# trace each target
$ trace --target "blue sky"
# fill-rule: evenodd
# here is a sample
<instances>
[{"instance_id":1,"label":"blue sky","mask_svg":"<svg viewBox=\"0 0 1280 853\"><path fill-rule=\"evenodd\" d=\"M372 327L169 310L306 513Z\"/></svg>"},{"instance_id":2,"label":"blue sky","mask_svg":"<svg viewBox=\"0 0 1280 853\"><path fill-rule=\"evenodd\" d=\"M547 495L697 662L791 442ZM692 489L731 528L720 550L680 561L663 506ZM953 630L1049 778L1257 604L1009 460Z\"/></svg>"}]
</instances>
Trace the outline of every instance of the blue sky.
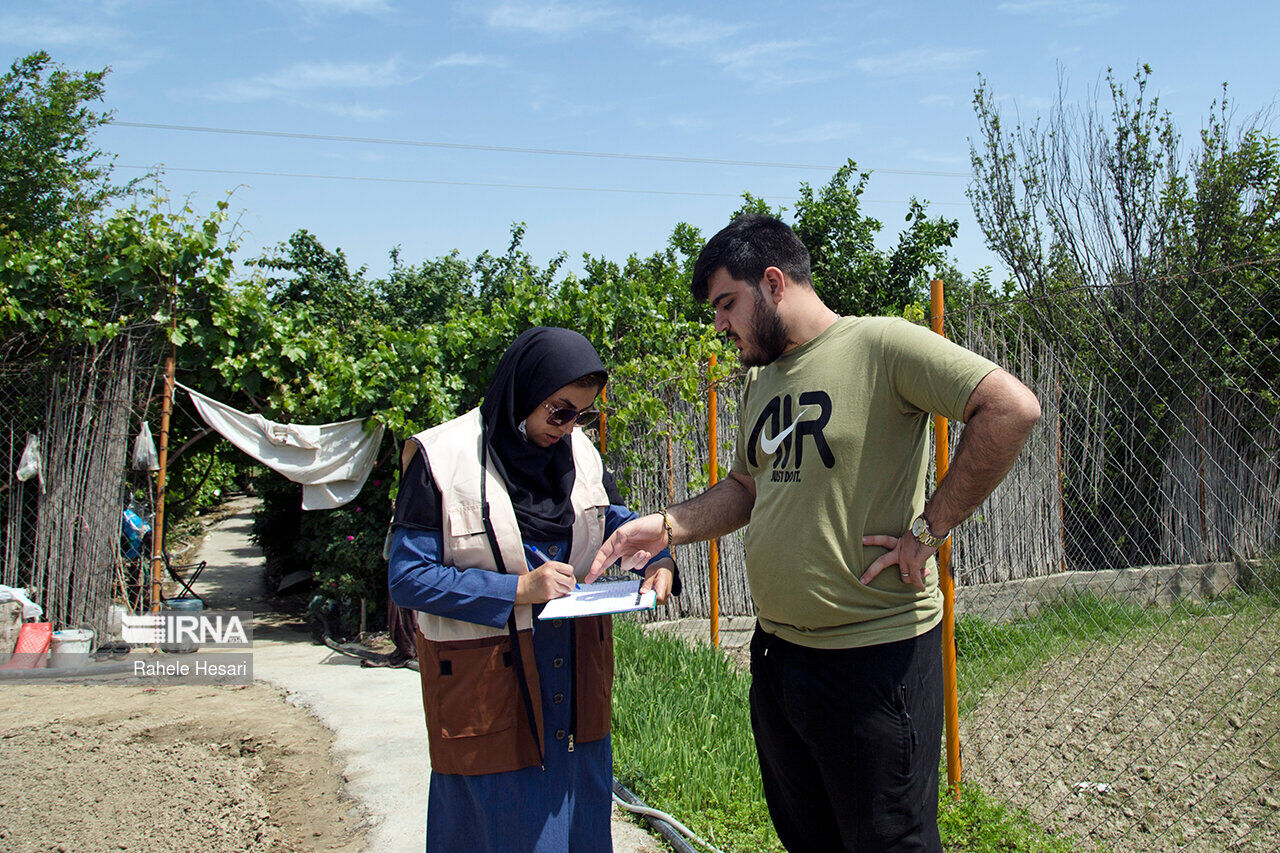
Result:
<instances>
[{"instance_id":1,"label":"blue sky","mask_svg":"<svg viewBox=\"0 0 1280 853\"><path fill-rule=\"evenodd\" d=\"M967 201L968 139L977 129L970 102L980 72L1008 111L1029 118L1051 105L1062 71L1073 98L1088 98L1109 65L1127 78L1140 61L1154 66L1153 85L1190 140L1226 80L1242 115L1270 107L1280 86L1273 55L1280 4L1155 2L1024 0L957 2L640 3L623 0L479 0L453 3L398 0L222 0L212 3L129 0L6 0L0 4L0 47L7 63L39 47L74 69L112 67L106 103L118 121L450 144L463 148L223 134L120 126L103 128L98 141L122 166L164 166L168 196L207 211L231 189L246 257L304 227L377 275L386 274L388 249L398 244L409 263L458 249L466 256L505 249L512 221L527 222L526 247L540 263L563 251L575 269L583 252L617 259L661 249L676 222L687 221L709 235L725 223L744 189L789 207L802 180L818 187L846 157L873 171L864 209L886 224L886 244L896 237L911 195L930 201L932 212L961 220L953 255L966 272L997 261L984 247ZM674 157L675 161L485 150L494 147ZM805 169L689 161L712 160L821 166ZM251 173L352 177L347 180Z\"/></svg>"}]
</instances>

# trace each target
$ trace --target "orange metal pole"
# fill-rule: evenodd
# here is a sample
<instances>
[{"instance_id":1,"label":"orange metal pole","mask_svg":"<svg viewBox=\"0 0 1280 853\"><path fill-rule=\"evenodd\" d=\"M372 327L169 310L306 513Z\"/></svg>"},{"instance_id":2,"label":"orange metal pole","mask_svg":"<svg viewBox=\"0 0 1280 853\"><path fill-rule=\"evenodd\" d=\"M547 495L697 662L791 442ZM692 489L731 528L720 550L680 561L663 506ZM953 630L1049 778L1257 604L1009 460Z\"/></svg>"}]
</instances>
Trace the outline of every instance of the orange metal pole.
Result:
<instances>
[{"instance_id":1,"label":"orange metal pole","mask_svg":"<svg viewBox=\"0 0 1280 853\"><path fill-rule=\"evenodd\" d=\"M709 485L714 486L718 481L718 412L716 387L713 377L717 363L717 357L714 353L710 355L708 368L709 386L708 401ZM719 560L718 540L712 539L710 543L709 579L710 605L710 626L711 642L714 647L719 647L719 623L718 564Z\"/></svg>"},{"instance_id":2,"label":"orange metal pole","mask_svg":"<svg viewBox=\"0 0 1280 853\"><path fill-rule=\"evenodd\" d=\"M605 409L607 401L607 388L601 388L600 411L598 423L599 441L599 450L602 457L606 452L606 435L607 417Z\"/></svg>"},{"instance_id":3,"label":"orange metal pole","mask_svg":"<svg viewBox=\"0 0 1280 853\"><path fill-rule=\"evenodd\" d=\"M937 554L940 587L943 595L943 629L944 697L948 780L954 798L960 797L961 764L958 727L958 684L956 664L954 582L951 572L951 540L947 539ZM941 483L947 472L949 460L948 420L944 417L935 415L935 454L937 483ZM943 281L935 279L931 283L931 326L935 333L945 336L944 317Z\"/></svg>"}]
</instances>

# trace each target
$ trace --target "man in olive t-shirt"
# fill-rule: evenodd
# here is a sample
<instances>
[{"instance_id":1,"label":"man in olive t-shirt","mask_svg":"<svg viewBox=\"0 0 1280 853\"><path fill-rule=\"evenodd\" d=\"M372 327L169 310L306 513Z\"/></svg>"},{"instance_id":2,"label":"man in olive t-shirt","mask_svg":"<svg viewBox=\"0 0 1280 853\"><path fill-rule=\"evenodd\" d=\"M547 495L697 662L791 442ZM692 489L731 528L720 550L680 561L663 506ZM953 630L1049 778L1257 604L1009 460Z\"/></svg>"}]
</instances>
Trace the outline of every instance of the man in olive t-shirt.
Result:
<instances>
[{"instance_id":1,"label":"man in olive t-shirt","mask_svg":"<svg viewBox=\"0 0 1280 853\"><path fill-rule=\"evenodd\" d=\"M587 578L593 581L611 562L679 543L715 538L747 524L747 575L760 620L751 645L751 717L766 798L778 836L789 851L941 850L936 821L942 713L939 597L933 555L955 526L969 516L1007 473L1040 414L1034 394L993 363L901 319L839 317L823 304L812 287L808 252L788 226L770 217L748 213L708 240L697 261L691 289L715 309L715 327L738 345L742 362L750 368L731 476L694 499L623 525L602 547ZM939 414L967 423L948 474L930 499L925 500L929 414Z\"/></svg>"},{"instance_id":2,"label":"man in olive t-shirt","mask_svg":"<svg viewBox=\"0 0 1280 853\"><path fill-rule=\"evenodd\" d=\"M866 586L858 580L884 548L862 546L864 534L905 531L924 508L930 412L960 420L973 390L998 365L902 319L842 317L817 336L748 374L732 472L753 478L756 493L746 537L747 575L763 631L809 648L850 648L913 638L933 628L941 618L941 600L935 572L929 574L923 591L883 573Z\"/></svg>"}]
</instances>

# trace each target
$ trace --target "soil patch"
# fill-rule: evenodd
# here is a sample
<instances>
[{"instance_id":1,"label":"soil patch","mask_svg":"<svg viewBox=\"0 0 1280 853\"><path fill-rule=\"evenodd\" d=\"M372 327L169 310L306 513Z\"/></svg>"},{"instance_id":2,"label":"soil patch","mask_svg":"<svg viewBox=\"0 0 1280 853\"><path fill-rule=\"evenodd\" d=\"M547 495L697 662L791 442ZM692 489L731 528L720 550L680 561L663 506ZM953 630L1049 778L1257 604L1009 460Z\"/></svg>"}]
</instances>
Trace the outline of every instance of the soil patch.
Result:
<instances>
[{"instance_id":1,"label":"soil patch","mask_svg":"<svg viewBox=\"0 0 1280 853\"><path fill-rule=\"evenodd\" d=\"M229 853L326 851L357 853L365 848L365 825L361 809L344 793L344 781L331 762L332 733L305 711L286 702L278 691L261 684L239 687L187 686L166 687L0 684L0 740L6 760L0 764L0 849L14 853L92 853L118 850Z\"/></svg>"},{"instance_id":2,"label":"soil patch","mask_svg":"<svg viewBox=\"0 0 1280 853\"><path fill-rule=\"evenodd\" d=\"M997 798L1026 809L1037 820L1105 850L1197 850L1274 851L1280 847L1280 616L1274 610L1247 609L1235 614L1182 619L1159 629L1146 629L1122 640L1072 649L1011 683L990 691L960 723L964 775Z\"/></svg>"}]
</instances>

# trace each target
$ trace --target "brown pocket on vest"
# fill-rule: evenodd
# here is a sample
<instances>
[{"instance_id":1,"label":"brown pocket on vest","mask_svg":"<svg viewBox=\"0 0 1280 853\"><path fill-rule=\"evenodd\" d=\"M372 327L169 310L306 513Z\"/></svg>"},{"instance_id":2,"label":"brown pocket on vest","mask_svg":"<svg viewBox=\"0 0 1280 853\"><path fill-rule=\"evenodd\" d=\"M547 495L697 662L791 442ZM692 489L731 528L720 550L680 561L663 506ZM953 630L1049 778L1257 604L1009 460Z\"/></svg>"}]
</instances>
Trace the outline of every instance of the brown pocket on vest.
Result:
<instances>
[{"instance_id":1,"label":"brown pocket on vest","mask_svg":"<svg viewBox=\"0 0 1280 853\"><path fill-rule=\"evenodd\" d=\"M509 639L503 636L473 640L431 643L436 686L435 709L440 733L446 739L472 737L491 734L512 728L517 721L518 684L513 670Z\"/></svg>"},{"instance_id":2,"label":"brown pocket on vest","mask_svg":"<svg viewBox=\"0 0 1280 853\"><path fill-rule=\"evenodd\" d=\"M577 619L576 652L576 688L578 703L577 732L578 740L584 743L602 738L610 732L611 697L614 668L611 616L601 616Z\"/></svg>"}]
</instances>

